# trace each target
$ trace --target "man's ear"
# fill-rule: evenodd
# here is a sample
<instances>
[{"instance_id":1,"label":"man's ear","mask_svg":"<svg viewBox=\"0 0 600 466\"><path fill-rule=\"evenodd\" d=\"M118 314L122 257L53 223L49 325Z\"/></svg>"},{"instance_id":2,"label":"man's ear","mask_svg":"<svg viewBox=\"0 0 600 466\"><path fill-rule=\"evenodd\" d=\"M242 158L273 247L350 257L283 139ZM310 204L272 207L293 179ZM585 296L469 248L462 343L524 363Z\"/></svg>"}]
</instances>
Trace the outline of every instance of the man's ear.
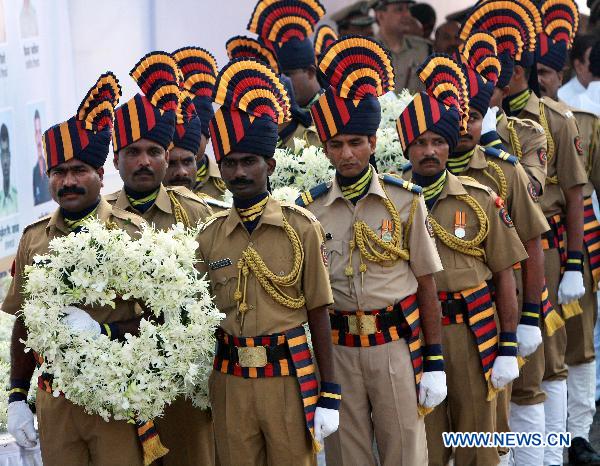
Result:
<instances>
[{"instance_id":1,"label":"man's ear","mask_svg":"<svg viewBox=\"0 0 600 466\"><path fill-rule=\"evenodd\" d=\"M377 141L377 136L375 135L369 135L368 138L369 146L370 144L371 153L374 153L376 149Z\"/></svg>"},{"instance_id":2,"label":"man's ear","mask_svg":"<svg viewBox=\"0 0 600 466\"><path fill-rule=\"evenodd\" d=\"M508 86L506 86L501 89L502 93L502 97L503 99L509 96L510 91L510 87Z\"/></svg>"},{"instance_id":3,"label":"man's ear","mask_svg":"<svg viewBox=\"0 0 600 466\"><path fill-rule=\"evenodd\" d=\"M170 151L167 149L165 152L165 159L167 164L168 164L170 156Z\"/></svg>"},{"instance_id":4,"label":"man's ear","mask_svg":"<svg viewBox=\"0 0 600 466\"><path fill-rule=\"evenodd\" d=\"M115 168L116 169L118 170L119 169L118 164L118 152L114 152L113 155L113 164Z\"/></svg>"},{"instance_id":5,"label":"man's ear","mask_svg":"<svg viewBox=\"0 0 600 466\"><path fill-rule=\"evenodd\" d=\"M95 171L97 172L99 177L101 181L103 181L105 170L104 172L104 167L100 167Z\"/></svg>"},{"instance_id":6,"label":"man's ear","mask_svg":"<svg viewBox=\"0 0 600 466\"><path fill-rule=\"evenodd\" d=\"M309 79L313 79L316 77L317 73L317 69L315 65L312 65L307 68L307 72Z\"/></svg>"},{"instance_id":7,"label":"man's ear","mask_svg":"<svg viewBox=\"0 0 600 466\"><path fill-rule=\"evenodd\" d=\"M267 172L268 176L270 176L273 174L276 167L276 159L273 157L268 157L270 158L265 158L265 161L268 167Z\"/></svg>"}]
</instances>

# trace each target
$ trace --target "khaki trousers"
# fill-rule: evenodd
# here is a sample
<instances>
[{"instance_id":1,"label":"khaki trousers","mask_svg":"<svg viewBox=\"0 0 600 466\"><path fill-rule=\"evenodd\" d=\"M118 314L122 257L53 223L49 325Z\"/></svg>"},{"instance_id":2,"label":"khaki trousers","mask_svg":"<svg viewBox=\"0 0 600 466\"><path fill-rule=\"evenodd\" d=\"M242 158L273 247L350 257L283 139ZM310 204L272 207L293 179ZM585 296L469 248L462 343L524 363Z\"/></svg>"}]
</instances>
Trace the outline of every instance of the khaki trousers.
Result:
<instances>
[{"instance_id":1,"label":"khaki trousers","mask_svg":"<svg viewBox=\"0 0 600 466\"><path fill-rule=\"evenodd\" d=\"M424 420L417 414L417 399L412 365L409 350L404 339L380 345L369 347L349 347L334 345L333 353L336 370L336 376L342 387L342 401L340 411L340 424L337 432L326 438L325 447L327 465L335 466L352 465L368 466L377 464L373 455L373 438L376 442L381 466L422 466L427 464L427 450Z\"/></svg>"},{"instance_id":2,"label":"khaki trousers","mask_svg":"<svg viewBox=\"0 0 600 466\"><path fill-rule=\"evenodd\" d=\"M211 410L202 410L193 406L192 402L184 398L176 399L171 405L166 407L163 417L155 420L155 425L160 438L163 445L169 449L169 453L152 464L166 466L213 466L215 462L215 443L212 423Z\"/></svg>"},{"instance_id":3,"label":"khaki trousers","mask_svg":"<svg viewBox=\"0 0 600 466\"><path fill-rule=\"evenodd\" d=\"M37 391L36 409L39 429L41 453L44 466L143 466L142 452L135 426L124 421L104 421L100 416L86 414L83 408L72 403L62 396L56 398L42 390Z\"/></svg>"},{"instance_id":4,"label":"khaki trousers","mask_svg":"<svg viewBox=\"0 0 600 466\"><path fill-rule=\"evenodd\" d=\"M218 461L223 466L311 466L317 464L307 429L298 380L294 377L288 376L248 379L213 371L210 378L210 395Z\"/></svg>"},{"instance_id":5,"label":"khaki trousers","mask_svg":"<svg viewBox=\"0 0 600 466\"><path fill-rule=\"evenodd\" d=\"M446 400L436 407L425 419L429 460L429 466L447 466L452 450L444 447L442 433L451 431L458 432L494 432L496 428L496 399L487 402L488 387L483 372L474 336L466 324L451 324L442 327L442 341L448 393ZM498 465L499 457L496 448L455 448L454 465L485 466Z\"/></svg>"}]
</instances>

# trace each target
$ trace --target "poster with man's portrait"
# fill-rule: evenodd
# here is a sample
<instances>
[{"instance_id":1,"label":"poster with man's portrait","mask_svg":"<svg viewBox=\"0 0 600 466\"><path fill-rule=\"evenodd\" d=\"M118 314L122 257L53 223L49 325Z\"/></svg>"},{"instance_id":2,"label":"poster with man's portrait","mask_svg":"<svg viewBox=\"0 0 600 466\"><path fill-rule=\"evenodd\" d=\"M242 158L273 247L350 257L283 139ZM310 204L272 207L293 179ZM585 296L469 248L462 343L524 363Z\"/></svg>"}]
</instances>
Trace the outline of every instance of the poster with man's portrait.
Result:
<instances>
[{"instance_id":1,"label":"poster with man's portrait","mask_svg":"<svg viewBox=\"0 0 600 466\"><path fill-rule=\"evenodd\" d=\"M32 175L33 203L35 206L46 203L51 200L48 184L49 183L43 149L42 137L45 126L45 102L39 101L27 104L27 130L26 139L27 143L26 150L28 154L27 161L27 165L33 168L28 169Z\"/></svg>"},{"instance_id":2,"label":"poster with man's portrait","mask_svg":"<svg viewBox=\"0 0 600 466\"><path fill-rule=\"evenodd\" d=\"M0 192L0 219L18 211L18 199L16 185L16 175L15 164L16 160L12 157L16 156L16 137L14 129L14 114L12 109L0 109L0 161L2 180Z\"/></svg>"}]
</instances>

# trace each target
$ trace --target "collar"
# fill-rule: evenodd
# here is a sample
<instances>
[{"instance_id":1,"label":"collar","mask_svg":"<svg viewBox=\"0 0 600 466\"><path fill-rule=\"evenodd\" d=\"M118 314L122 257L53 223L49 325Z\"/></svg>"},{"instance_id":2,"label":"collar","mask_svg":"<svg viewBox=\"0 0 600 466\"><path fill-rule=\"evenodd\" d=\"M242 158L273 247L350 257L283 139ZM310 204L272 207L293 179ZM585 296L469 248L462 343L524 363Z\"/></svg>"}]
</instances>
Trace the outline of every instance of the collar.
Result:
<instances>
[{"instance_id":1,"label":"collar","mask_svg":"<svg viewBox=\"0 0 600 466\"><path fill-rule=\"evenodd\" d=\"M504 140L510 140L510 135L508 131L508 118L506 114L505 114L503 110L499 110L498 114L497 125L496 131L500 137Z\"/></svg>"},{"instance_id":2,"label":"collar","mask_svg":"<svg viewBox=\"0 0 600 466\"><path fill-rule=\"evenodd\" d=\"M539 104L540 100L538 96L533 92L531 92L527 103L524 109L520 112L519 117L525 113L528 113L533 116L539 115ZM534 118L535 122L537 120Z\"/></svg>"},{"instance_id":3,"label":"collar","mask_svg":"<svg viewBox=\"0 0 600 466\"><path fill-rule=\"evenodd\" d=\"M367 191L363 198L364 199L370 194L376 195L382 198L387 198L385 193L379 182L379 177L377 173L371 165L372 177L371 182ZM337 180L337 177L334 176L331 188L325 198L324 203L325 206L330 206L336 199L340 198L345 200L340 186Z\"/></svg>"},{"instance_id":4,"label":"collar","mask_svg":"<svg viewBox=\"0 0 600 466\"><path fill-rule=\"evenodd\" d=\"M208 162L208 173L209 177L220 178L221 178L221 176L219 168L217 163L208 155L206 155Z\"/></svg>"},{"instance_id":5,"label":"collar","mask_svg":"<svg viewBox=\"0 0 600 466\"><path fill-rule=\"evenodd\" d=\"M463 185L458 178L458 177L449 172L448 172L445 185L442 191L439 196L438 201L447 197L448 196L455 196L468 194Z\"/></svg>"},{"instance_id":6,"label":"collar","mask_svg":"<svg viewBox=\"0 0 600 466\"><path fill-rule=\"evenodd\" d=\"M476 145L473 154L469 163L466 169L471 169L480 170L485 169L489 166L485 156L485 151L480 145Z\"/></svg>"},{"instance_id":7,"label":"collar","mask_svg":"<svg viewBox=\"0 0 600 466\"><path fill-rule=\"evenodd\" d=\"M172 214L171 202L166 189L164 185L161 183L157 197L154 204L157 208L168 214ZM128 199L124 188L119 192L119 193L115 203L115 207L131 212L136 212L136 210L130 203ZM151 208L146 211L147 213Z\"/></svg>"},{"instance_id":8,"label":"collar","mask_svg":"<svg viewBox=\"0 0 600 466\"><path fill-rule=\"evenodd\" d=\"M46 227L47 234L53 227L65 234L69 234L70 231L65 222L60 208L57 208L51 217ZM102 196L98 205L95 216L102 222L106 222L109 218L112 213L112 208L110 204L109 204Z\"/></svg>"},{"instance_id":9,"label":"collar","mask_svg":"<svg viewBox=\"0 0 600 466\"><path fill-rule=\"evenodd\" d=\"M269 196L266 206L265 206L258 224L255 231L263 224L268 224L279 227L283 227L283 214L281 204L271 196ZM231 208L227 217L224 222L225 235L228 236L239 226L245 230L246 230L236 208Z\"/></svg>"}]
</instances>

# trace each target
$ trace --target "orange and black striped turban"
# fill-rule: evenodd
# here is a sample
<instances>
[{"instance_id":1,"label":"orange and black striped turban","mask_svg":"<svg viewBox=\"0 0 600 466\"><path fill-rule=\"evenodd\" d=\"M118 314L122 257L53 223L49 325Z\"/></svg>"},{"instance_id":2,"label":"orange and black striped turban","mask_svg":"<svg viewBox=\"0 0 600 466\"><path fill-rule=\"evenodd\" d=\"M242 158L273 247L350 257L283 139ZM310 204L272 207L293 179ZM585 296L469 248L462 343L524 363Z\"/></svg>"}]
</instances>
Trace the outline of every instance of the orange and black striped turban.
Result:
<instances>
[{"instance_id":1,"label":"orange and black striped turban","mask_svg":"<svg viewBox=\"0 0 600 466\"><path fill-rule=\"evenodd\" d=\"M157 143L166 149L171 145L176 122L176 115L179 104L179 74L177 66L172 56L165 52L151 52L142 58L129 73L137 83L144 95L138 94L115 110L115 130L113 136L113 149L115 154L125 147L142 139L148 139Z\"/></svg>"},{"instance_id":2,"label":"orange and black striped turban","mask_svg":"<svg viewBox=\"0 0 600 466\"><path fill-rule=\"evenodd\" d=\"M330 85L310 109L320 140L324 142L339 134L375 135L381 119L381 110L378 97L394 89L394 74L389 53L377 42L369 38L354 36L347 36L335 42L326 50L319 63L320 78Z\"/></svg>"},{"instance_id":3,"label":"orange and black striped turban","mask_svg":"<svg viewBox=\"0 0 600 466\"><path fill-rule=\"evenodd\" d=\"M121 88L115 75L111 72L107 72L99 77L95 85L90 89L80 105L76 115L65 122L56 125L46 130L43 136L43 142L44 154L48 171L57 166L74 158L82 161L96 168L102 167L108 155L111 138L115 108L121 96Z\"/></svg>"},{"instance_id":4,"label":"orange and black striped turban","mask_svg":"<svg viewBox=\"0 0 600 466\"><path fill-rule=\"evenodd\" d=\"M230 60L233 60L239 58L249 58L258 60L269 66L276 74L280 74L279 66L275 51L259 39L255 39L245 36L234 36L227 41L226 46L227 55Z\"/></svg>"},{"instance_id":5,"label":"orange and black striped turban","mask_svg":"<svg viewBox=\"0 0 600 466\"><path fill-rule=\"evenodd\" d=\"M568 51L571 47L578 29L579 21L579 12L575 0L544 0L540 6L540 12L542 16L543 30L538 36L536 51L536 58L537 62L541 63L557 71L562 71L566 62Z\"/></svg>"},{"instance_id":6,"label":"orange and black striped turban","mask_svg":"<svg viewBox=\"0 0 600 466\"><path fill-rule=\"evenodd\" d=\"M209 125L215 157L218 162L232 152L244 152L269 157L274 155L278 138L278 126L289 119L290 105L287 93L279 78L268 66L254 59L237 59L231 61L219 72L215 86L214 102L220 105Z\"/></svg>"},{"instance_id":7,"label":"orange and black striped turban","mask_svg":"<svg viewBox=\"0 0 600 466\"><path fill-rule=\"evenodd\" d=\"M318 60L320 60L322 55L327 49L330 46L336 41L338 40L338 36L336 32L328 25L322 25L317 28L314 39L314 46L315 54Z\"/></svg>"}]
</instances>

